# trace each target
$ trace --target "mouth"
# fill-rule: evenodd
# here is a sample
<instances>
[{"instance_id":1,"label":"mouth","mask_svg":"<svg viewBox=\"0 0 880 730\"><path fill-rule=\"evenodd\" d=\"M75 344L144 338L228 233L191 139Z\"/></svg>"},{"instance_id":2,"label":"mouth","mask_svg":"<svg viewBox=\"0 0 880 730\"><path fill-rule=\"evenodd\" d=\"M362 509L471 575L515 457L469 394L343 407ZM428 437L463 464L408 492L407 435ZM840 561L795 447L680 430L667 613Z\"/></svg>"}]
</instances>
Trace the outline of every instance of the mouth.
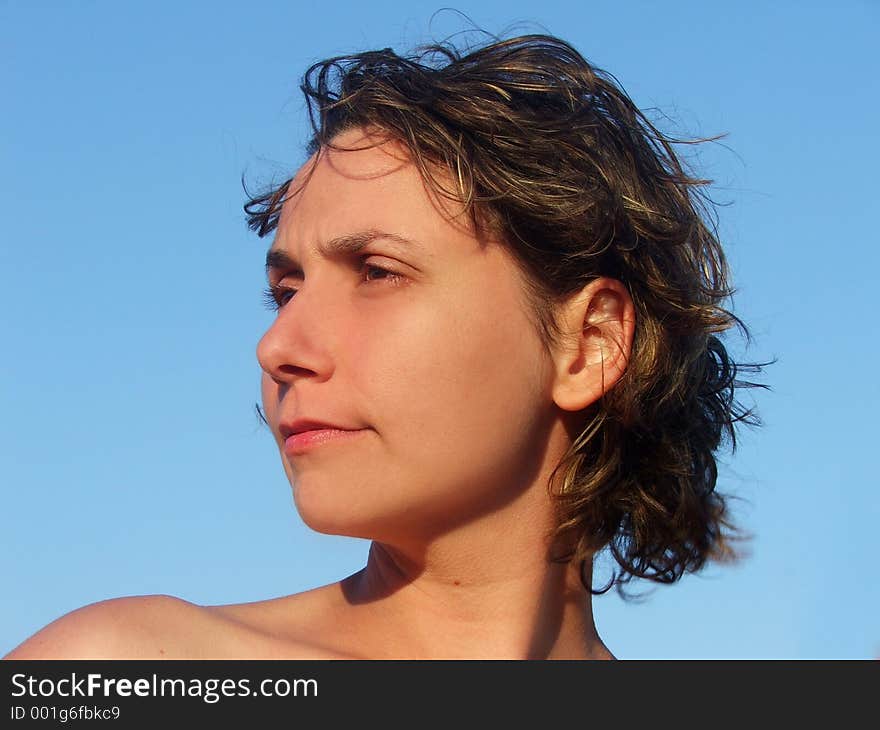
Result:
<instances>
[{"instance_id":1,"label":"mouth","mask_svg":"<svg viewBox=\"0 0 880 730\"><path fill-rule=\"evenodd\" d=\"M299 456L332 444L342 444L350 442L365 433L367 429L346 429L324 426L291 433L284 438L283 452L289 457Z\"/></svg>"}]
</instances>

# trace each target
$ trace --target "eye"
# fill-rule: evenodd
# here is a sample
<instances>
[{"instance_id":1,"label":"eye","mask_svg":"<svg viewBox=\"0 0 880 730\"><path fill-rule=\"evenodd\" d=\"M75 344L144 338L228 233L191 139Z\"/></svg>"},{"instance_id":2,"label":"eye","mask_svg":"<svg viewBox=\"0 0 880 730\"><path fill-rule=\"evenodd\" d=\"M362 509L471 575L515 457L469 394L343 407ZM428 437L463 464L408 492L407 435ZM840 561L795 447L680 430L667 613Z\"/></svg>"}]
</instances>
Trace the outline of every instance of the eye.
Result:
<instances>
[{"instance_id":1,"label":"eye","mask_svg":"<svg viewBox=\"0 0 880 730\"><path fill-rule=\"evenodd\" d=\"M368 263L368 257L363 257L360 261L358 271L364 283L370 284L387 283L391 285L398 285L404 282L405 276L375 263ZM277 311L290 301L296 293L298 289L279 283L267 287L263 293L264 303L267 309Z\"/></svg>"},{"instance_id":2,"label":"eye","mask_svg":"<svg viewBox=\"0 0 880 730\"><path fill-rule=\"evenodd\" d=\"M402 282L404 278L401 274L373 263L368 263L368 260L362 259L360 271L366 282L387 281L392 284L398 284Z\"/></svg>"},{"instance_id":3,"label":"eye","mask_svg":"<svg viewBox=\"0 0 880 730\"><path fill-rule=\"evenodd\" d=\"M279 284L269 286L264 290L263 295L266 308L275 311L279 310L282 307L291 299L296 292L296 289Z\"/></svg>"}]
</instances>

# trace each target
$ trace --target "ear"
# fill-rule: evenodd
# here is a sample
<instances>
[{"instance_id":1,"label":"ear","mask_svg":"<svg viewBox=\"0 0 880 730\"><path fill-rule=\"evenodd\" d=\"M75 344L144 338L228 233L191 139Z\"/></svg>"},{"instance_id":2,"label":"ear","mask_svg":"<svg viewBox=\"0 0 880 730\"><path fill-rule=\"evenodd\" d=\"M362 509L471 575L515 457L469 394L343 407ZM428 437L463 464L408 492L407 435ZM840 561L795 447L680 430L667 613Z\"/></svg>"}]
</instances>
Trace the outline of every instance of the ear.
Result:
<instances>
[{"instance_id":1,"label":"ear","mask_svg":"<svg viewBox=\"0 0 880 730\"><path fill-rule=\"evenodd\" d=\"M559 346L554 352L555 376L553 386L553 399L557 406L566 411L580 411L599 399L616 384L625 371L630 357L635 327L635 309L627 288L615 279L601 277L591 282L565 302L557 312L557 318L564 336Z\"/></svg>"}]
</instances>

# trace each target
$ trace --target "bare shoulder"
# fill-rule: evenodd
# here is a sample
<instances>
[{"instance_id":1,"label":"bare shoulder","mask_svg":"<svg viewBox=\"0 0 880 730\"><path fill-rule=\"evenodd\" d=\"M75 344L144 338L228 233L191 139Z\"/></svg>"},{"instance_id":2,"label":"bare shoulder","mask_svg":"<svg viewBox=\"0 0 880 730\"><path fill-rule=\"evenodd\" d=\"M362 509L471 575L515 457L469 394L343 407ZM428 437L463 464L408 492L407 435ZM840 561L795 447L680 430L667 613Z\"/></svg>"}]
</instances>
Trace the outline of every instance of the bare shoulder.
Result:
<instances>
[{"instance_id":1,"label":"bare shoulder","mask_svg":"<svg viewBox=\"0 0 880 730\"><path fill-rule=\"evenodd\" d=\"M3 659L162 658L166 651L162 643L169 644L168 639L179 633L175 628L187 625L195 629L204 622L206 614L202 608L179 598L166 595L147 595L115 598L86 605L62 616L46 626L7 654Z\"/></svg>"},{"instance_id":2,"label":"bare shoulder","mask_svg":"<svg viewBox=\"0 0 880 730\"><path fill-rule=\"evenodd\" d=\"M323 632L313 630L327 619L322 588L312 592L250 603L210 606L199 605L168 595L131 596L100 601L72 611L52 622L7 654L4 659L278 659L346 658L323 638Z\"/></svg>"}]
</instances>

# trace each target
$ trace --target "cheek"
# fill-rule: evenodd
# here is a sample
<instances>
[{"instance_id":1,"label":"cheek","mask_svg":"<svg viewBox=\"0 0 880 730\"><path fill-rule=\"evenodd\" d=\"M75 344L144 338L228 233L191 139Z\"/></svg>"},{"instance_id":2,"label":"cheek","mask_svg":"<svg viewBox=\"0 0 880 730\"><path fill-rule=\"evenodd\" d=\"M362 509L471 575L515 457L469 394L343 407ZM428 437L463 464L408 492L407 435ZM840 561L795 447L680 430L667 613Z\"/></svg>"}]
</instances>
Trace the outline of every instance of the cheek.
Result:
<instances>
[{"instance_id":1,"label":"cheek","mask_svg":"<svg viewBox=\"0 0 880 730\"><path fill-rule=\"evenodd\" d=\"M445 302L422 309L394 327L387 320L381 334L352 343L362 365L358 384L374 411L376 425L394 456L421 469L486 460L506 459L511 451L521 452L529 443L542 416L547 371L538 335L517 302L503 291L492 300L492 294ZM498 306L487 306L488 301L495 301Z\"/></svg>"},{"instance_id":2,"label":"cheek","mask_svg":"<svg viewBox=\"0 0 880 730\"><path fill-rule=\"evenodd\" d=\"M538 476L536 468L542 461L546 427L540 362L528 336L492 318L476 318L472 315L441 321L435 316L432 327L413 334L407 346L397 349L395 357L399 364L380 382L384 419L378 423L384 457L376 460L377 471L362 474L368 487L361 493L375 497L375 502L361 505L361 514L381 515L381 524L371 526L378 535L383 530L443 531L495 510L531 486Z\"/></svg>"}]
</instances>

